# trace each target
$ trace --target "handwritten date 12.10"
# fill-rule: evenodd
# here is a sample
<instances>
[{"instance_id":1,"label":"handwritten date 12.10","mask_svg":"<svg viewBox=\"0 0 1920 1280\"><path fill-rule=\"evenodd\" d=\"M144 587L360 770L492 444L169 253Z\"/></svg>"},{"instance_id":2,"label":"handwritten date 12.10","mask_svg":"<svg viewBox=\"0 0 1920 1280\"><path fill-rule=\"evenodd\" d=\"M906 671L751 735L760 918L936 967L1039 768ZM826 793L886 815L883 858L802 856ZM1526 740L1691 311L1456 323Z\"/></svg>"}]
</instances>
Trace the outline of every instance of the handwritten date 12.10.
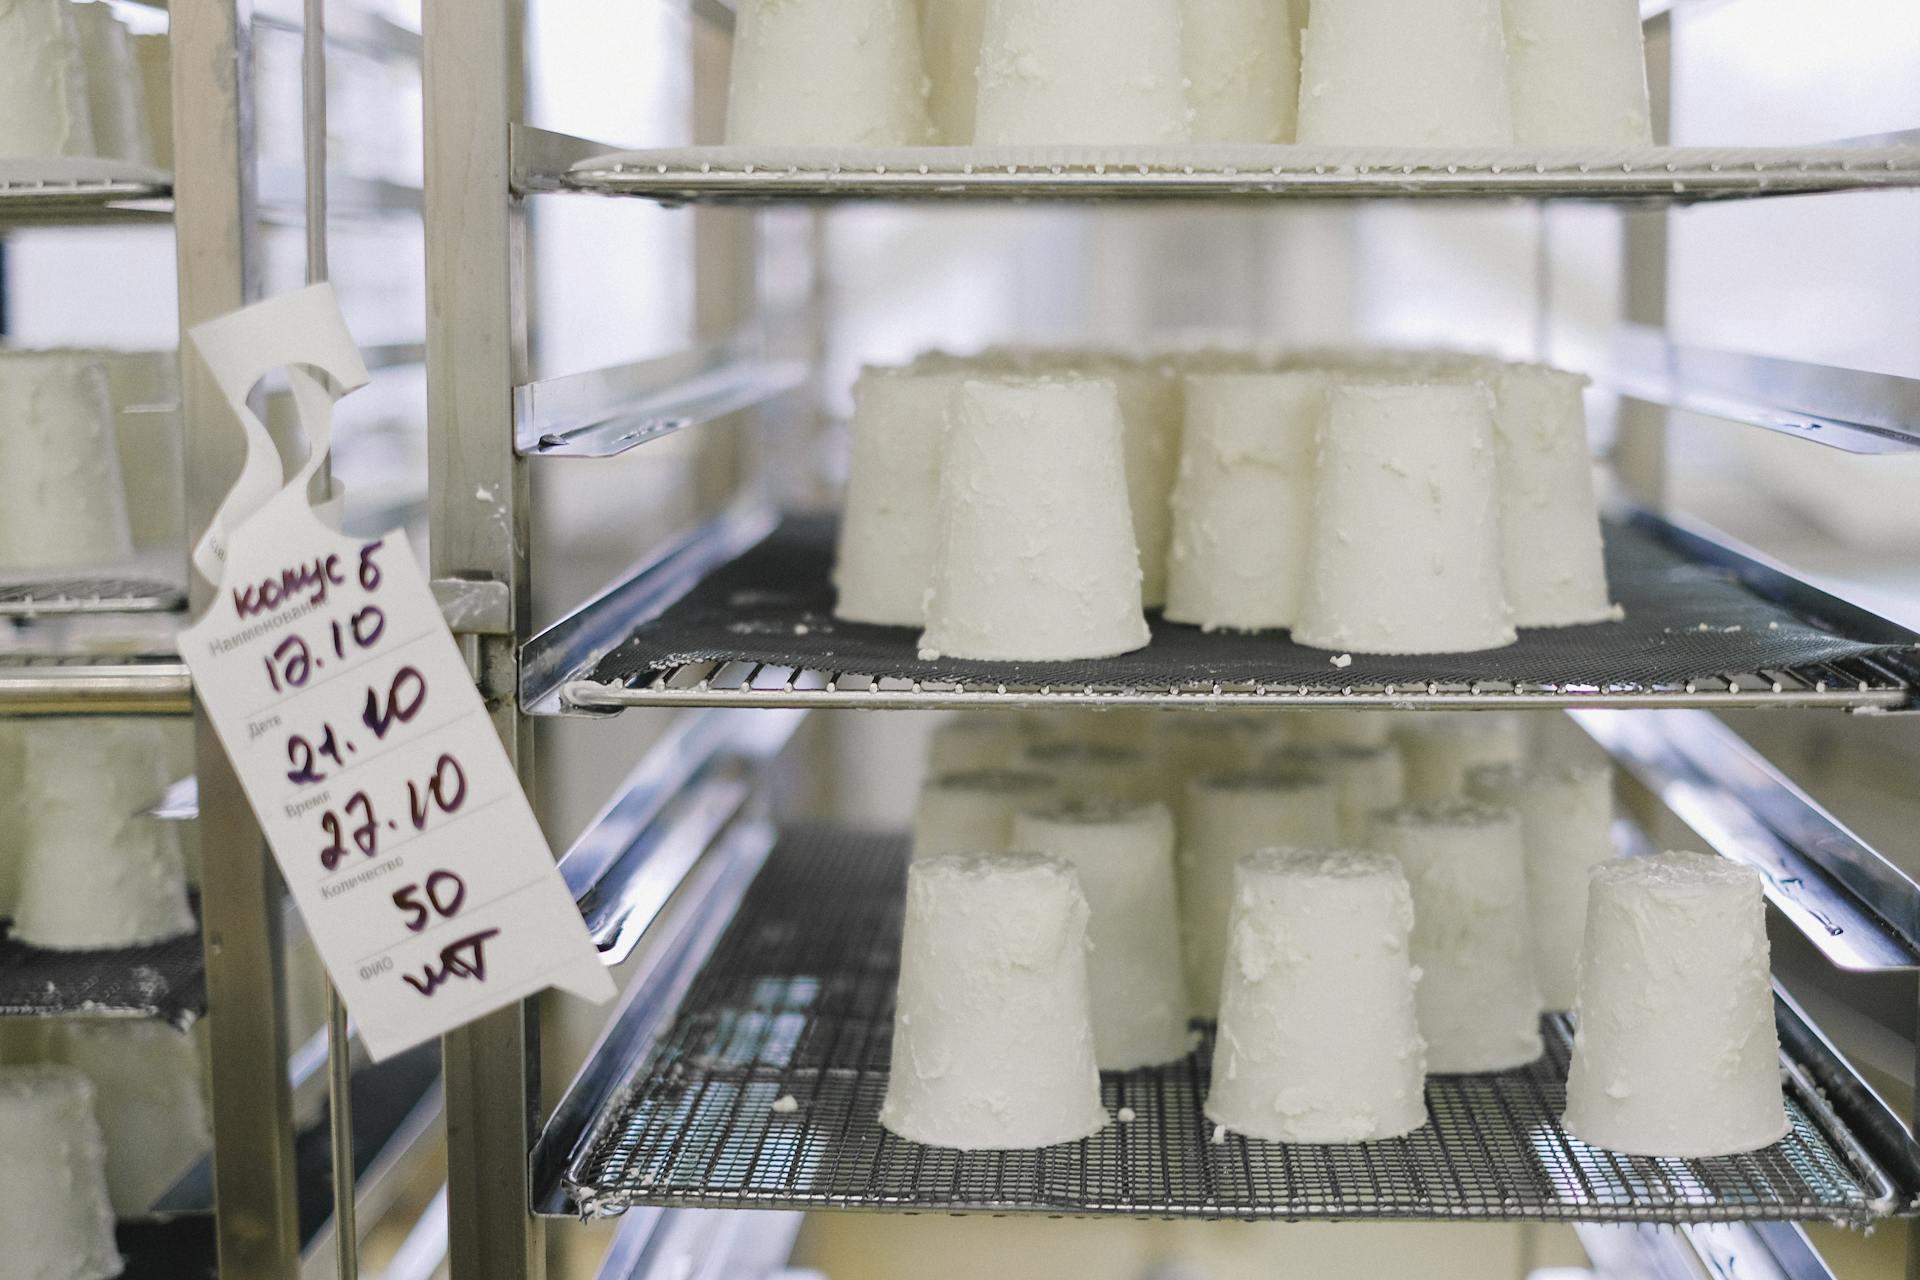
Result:
<instances>
[{"instance_id":1,"label":"handwritten date 12.10","mask_svg":"<svg viewBox=\"0 0 1920 1280\"><path fill-rule=\"evenodd\" d=\"M370 797L363 791L354 793L338 811L326 810L319 819L321 828L328 841L319 853L323 868L331 873L348 856L350 840L353 849L369 859L378 855L382 830L398 828L397 819L380 820ZM408 818L414 831L422 831L436 814L451 815L458 812L467 799L468 785L464 769L451 753L443 753L426 779L407 781Z\"/></svg>"}]
</instances>

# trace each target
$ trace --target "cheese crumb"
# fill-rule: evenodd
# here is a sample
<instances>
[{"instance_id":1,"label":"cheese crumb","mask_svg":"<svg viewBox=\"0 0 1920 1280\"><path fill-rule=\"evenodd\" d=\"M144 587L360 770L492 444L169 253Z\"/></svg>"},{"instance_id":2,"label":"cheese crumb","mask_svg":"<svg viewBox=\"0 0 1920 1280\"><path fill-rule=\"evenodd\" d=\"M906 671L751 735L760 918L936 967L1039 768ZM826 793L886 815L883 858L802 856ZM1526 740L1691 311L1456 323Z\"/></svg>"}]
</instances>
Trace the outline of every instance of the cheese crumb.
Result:
<instances>
[{"instance_id":1,"label":"cheese crumb","mask_svg":"<svg viewBox=\"0 0 1920 1280\"><path fill-rule=\"evenodd\" d=\"M1117 1113L1117 1118L1120 1123L1125 1124L1132 1123L1136 1118L1136 1114L1132 1108L1122 1106Z\"/></svg>"},{"instance_id":2,"label":"cheese crumb","mask_svg":"<svg viewBox=\"0 0 1920 1280\"><path fill-rule=\"evenodd\" d=\"M1223 1145L1226 1139L1227 1131L1224 1125L1216 1125L1211 1136L1211 1143L1214 1145Z\"/></svg>"},{"instance_id":3,"label":"cheese crumb","mask_svg":"<svg viewBox=\"0 0 1920 1280\"><path fill-rule=\"evenodd\" d=\"M1354 660L1351 654L1342 654L1332 658L1330 663L1337 668L1344 669L1352 665Z\"/></svg>"},{"instance_id":4,"label":"cheese crumb","mask_svg":"<svg viewBox=\"0 0 1920 1280\"><path fill-rule=\"evenodd\" d=\"M799 1105L798 1101L790 1094L784 1094L771 1105L771 1110L778 1114L791 1114L797 1112Z\"/></svg>"}]
</instances>

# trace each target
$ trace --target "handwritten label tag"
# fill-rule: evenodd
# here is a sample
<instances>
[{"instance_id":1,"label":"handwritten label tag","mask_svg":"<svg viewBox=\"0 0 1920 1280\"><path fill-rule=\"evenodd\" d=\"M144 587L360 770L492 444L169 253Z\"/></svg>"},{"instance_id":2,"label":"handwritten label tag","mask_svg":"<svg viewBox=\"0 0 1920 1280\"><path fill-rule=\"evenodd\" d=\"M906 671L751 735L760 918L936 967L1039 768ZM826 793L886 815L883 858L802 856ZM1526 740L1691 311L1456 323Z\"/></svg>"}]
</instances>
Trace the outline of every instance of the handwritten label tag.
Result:
<instances>
[{"instance_id":1,"label":"handwritten label tag","mask_svg":"<svg viewBox=\"0 0 1920 1280\"><path fill-rule=\"evenodd\" d=\"M597 1002L615 994L480 697L402 531L364 541L325 527L306 502L307 483L330 442L331 395L299 365L317 366L348 391L367 381L329 288L315 286L198 327L189 334L257 446L247 392L260 377L284 365L313 451L301 473L250 512L230 513L218 555L219 593L203 618L180 635L181 655L335 984L375 1059L392 1055L552 985Z\"/></svg>"}]
</instances>

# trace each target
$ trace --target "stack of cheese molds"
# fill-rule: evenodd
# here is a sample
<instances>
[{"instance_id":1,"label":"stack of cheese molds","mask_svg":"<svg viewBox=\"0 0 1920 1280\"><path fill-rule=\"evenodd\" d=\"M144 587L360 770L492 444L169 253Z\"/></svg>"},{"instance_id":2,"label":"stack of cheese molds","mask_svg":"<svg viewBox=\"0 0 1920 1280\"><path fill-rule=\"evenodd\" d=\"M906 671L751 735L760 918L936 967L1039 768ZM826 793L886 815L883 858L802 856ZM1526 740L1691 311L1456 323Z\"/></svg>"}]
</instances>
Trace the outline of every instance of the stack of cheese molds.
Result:
<instances>
[{"instance_id":1,"label":"stack of cheese molds","mask_svg":"<svg viewBox=\"0 0 1920 1280\"><path fill-rule=\"evenodd\" d=\"M1758 877L1721 859L1684 853L1637 861L1611 857L1611 769L1552 712L1453 716L1391 712L1213 717L1086 712L962 717L935 734L933 758L968 769L928 782L909 885L884 1127L909 1141L962 1150L1029 1149L1078 1140L1129 1114L1103 1112L1097 1074L1166 1068L1187 1058L1205 1021L1218 1024L1204 1106L1213 1137L1304 1144L1364 1143L1400 1137L1426 1126L1425 1075L1512 1072L1540 1057L1540 1014L1573 1006L1580 1012L1566 1123L1576 1138L1617 1150L1660 1157L1732 1154L1771 1144L1785 1133ZM1048 769L1053 763L1125 757L1132 771Z\"/></svg>"},{"instance_id":2,"label":"stack of cheese molds","mask_svg":"<svg viewBox=\"0 0 1920 1280\"><path fill-rule=\"evenodd\" d=\"M1286 5L1269 0L921 0L740 0L726 141L737 144L869 146L1075 146L1291 143L1391 147L1636 146L1653 141L1644 44L1638 0L1318 0L1298 36Z\"/></svg>"},{"instance_id":3,"label":"stack of cheese molds","mask_svg":"<svg viewBox=\"0 0 1920 1280\"><path fill-rule=\"evenodd\" d=\"M1069 661L1118 656L1148 644L1145 610L1162 609L1165 621L1213 630L1290 633L1295 642L1337 654L1471 653L1513 644L1521 627L1591 626L1620 618L1608 588L1580 374L1447 352L1366 350L1289 355L1130 356L1110 351L992 349L972 358L933 353L904 368L868 369L856 384L850 475L834 576L841 619L918 630L922 656L980 660Z\"/></svg>"}]
</instances>

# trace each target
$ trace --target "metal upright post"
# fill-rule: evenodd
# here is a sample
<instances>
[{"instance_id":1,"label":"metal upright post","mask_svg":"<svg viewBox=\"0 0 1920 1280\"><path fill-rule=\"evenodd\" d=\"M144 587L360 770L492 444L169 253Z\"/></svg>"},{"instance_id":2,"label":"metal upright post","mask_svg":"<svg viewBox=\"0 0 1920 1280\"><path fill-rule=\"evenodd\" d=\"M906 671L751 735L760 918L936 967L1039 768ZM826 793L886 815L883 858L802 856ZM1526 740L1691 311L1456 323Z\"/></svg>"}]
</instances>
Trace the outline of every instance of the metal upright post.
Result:
<instances>
[{"instance_id":1,"label":"metal upright post","mask_svg":"<svg viewBox=\"0 0 1920 1280\"><path fill-rule=\"evenodd\" d=\"M1624 320L1628 323L1666 329L1670 212L1657 209L1623 213L1624 257ZM1627 494L1636 501L1657 509L1665 506L1667 491L1667 463L1668 409L1630 400L1621 401L1614 467ZM1663 144L1671 141L1673 14L1669 11L1650 19L1646 31L1647 57L1655 139Z\"/></svg>"},{"instance_id":2,"label":"metal upright post","mask_svg":"<svg viewBox=\"0 0 1920 1280\"><path fill-rule=\"evenodd\" d=\"M204 872L201 899L207 975L218 1249L222 1275L253 1280L293 1280L298 1274L299 1242L280 925L284 891L246 801L204 714L195 714ZM249 0L175 0L170 9L179 313L182 330L254 301L258 291ZM181 360L189 530L202 531L238 473L245 443L215 383L197 359ZM191 595L196 613L207 605L213 585L195 577Z\"/></svg>"},{"instance_id":3,"label":"metal upright post","mask_svg":"<svg viewBox=\"0 0 1920 1280\"><path fill-rule=\"evenodd\" d=\"M433 577L493 581L507 586L510 612L506 633L464 636L498 735L530 783L532 735L517 706L516 639L530 626L527 469L513 451L512 389L527 378L525 319L522 300L523 210L510 193L509 127L521 111L523 7L519 0L426 0L424 5L425 215L427 254L430 521ZM530 1210L528 1153L539 1100L536 1005L528 1001L484 1018L443 1038L443 1070L447 1125L450 1262L454 1280L520 1280L545 1274L543 1231Z\"/></svg>"}]
</instances>

